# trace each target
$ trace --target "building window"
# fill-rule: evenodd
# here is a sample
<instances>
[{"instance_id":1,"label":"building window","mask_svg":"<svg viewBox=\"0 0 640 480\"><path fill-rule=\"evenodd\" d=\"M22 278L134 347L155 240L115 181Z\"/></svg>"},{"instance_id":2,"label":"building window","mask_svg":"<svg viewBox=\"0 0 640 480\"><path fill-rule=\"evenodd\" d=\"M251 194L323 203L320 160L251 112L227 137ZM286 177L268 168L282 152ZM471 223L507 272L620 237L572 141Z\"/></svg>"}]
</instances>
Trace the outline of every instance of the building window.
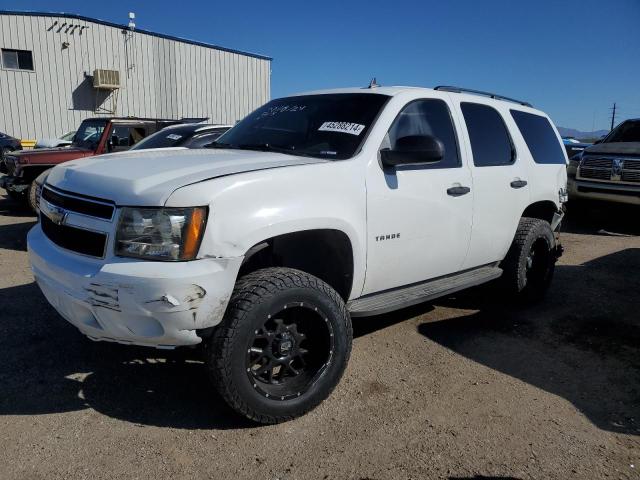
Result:
<instances>
[{"instance_id":1,"label":"building window","mask_svg":"<svg viewBox=\"0 0 640 480\"><path fill-rule=\"evenodd\" d=\"M33 70L33 59L32 52L27 50L2 49L2 66L7 69Z\"/></svg>"}]
</instances>

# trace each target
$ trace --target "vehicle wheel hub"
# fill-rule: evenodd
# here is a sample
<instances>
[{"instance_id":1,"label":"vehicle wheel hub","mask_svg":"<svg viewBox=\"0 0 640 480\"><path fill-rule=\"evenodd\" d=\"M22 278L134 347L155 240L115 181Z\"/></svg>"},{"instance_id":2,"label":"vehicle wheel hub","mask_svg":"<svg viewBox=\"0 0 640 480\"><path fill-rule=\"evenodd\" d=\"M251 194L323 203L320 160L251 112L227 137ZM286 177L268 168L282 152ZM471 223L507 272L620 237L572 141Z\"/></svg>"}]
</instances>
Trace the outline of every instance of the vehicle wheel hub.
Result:
<instances>
[{"instance_id":1,"label":"vehicle wheel hub","mask_svg":"<svg viewBox=\"0 0 640 480\"><path fill-rule=\"evenodd\" d=\"M333 329L326 316L315 307L298 302L283 307L280 311L268 316L264 324L255 331L248 346L246 370L253 387L265 397L280 400L284 400L299 396L310 388L317 380L329 364L333 355L334 344Z\"/></svg>"}]
</instances>

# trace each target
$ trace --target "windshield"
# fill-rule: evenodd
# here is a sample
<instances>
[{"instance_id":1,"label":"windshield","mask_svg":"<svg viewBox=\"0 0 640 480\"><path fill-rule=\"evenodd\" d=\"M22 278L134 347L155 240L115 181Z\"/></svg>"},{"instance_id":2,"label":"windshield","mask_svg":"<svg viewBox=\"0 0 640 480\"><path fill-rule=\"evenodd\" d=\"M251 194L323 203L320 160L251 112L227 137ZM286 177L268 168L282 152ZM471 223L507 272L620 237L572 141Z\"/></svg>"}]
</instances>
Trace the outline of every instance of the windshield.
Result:
<instances>
[{"instance_id":1,"label":"windshield","mask_svg":"<svg viewBox=\"0 0 640 480\"><path fill-rule=\"evenodd\" d=\"M292 97L273 100L252 113L219 139L213 146L217 148L225 148L254 149L333 159L344 159L352 157L358 150L381 109L389 97L382 94L356 93L354 94L324 94Z\"/></svg>"},{"instance_id":2,"label":"windshield","mask_svg":"<svg viewBox=\"0 0 640 480\"><path fill-rule=\"evenodd\" d=\"M72 144L75 146L94 150L97 148L99 141L106 126L108 120L87 120L82 122L74 137Z\"/></svg>"},{"instance_id":3,"label":"windshield","mask_svg":"<svg viewBox=\"0 0 640 480\"><path fill-rule=\"evenodd\" d=\"M164 148L175 147L180 145L193 134L194 128L192 127L180 127L176 128L170 128L166 130L161 130L149 136L141 141L131 148L131 150L136 150L158 148Z\"/></svg>"},{"instance_id":4,"label":"windshield","mask_svg":"<svg viewBox=\"0 0 640 480\"><path fill-rule=\"evenodd\" d=\"M61 140L68 141L72 141L76 133L76 131L71 131L58 138Z\"/></svg>"},{"instance_id":5,"label":"windshield","mask_svg":"<svg viewBox=\"0 0 640 480\"><path fill-rule=\"evenodd\" d=\"M613 130L605 140L606 143L615 142L640 142L640 121L626 121Z\"/></svg>"}]
</instances>

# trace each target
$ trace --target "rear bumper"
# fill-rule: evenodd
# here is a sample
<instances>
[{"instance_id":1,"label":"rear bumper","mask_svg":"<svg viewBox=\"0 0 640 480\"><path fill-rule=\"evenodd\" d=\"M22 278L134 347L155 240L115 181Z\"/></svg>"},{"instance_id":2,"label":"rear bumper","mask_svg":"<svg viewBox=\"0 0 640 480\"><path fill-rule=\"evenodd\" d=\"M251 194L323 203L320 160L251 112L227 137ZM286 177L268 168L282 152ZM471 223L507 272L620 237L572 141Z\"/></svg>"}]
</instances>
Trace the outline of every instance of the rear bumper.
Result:
<instances>
[{"instance_id":1,"label":"rear bumper","mask_svg":"<svg viewBox=\"0 0 640 480\"><path fill-rule=\"evenodd\" d=\"M568 181L568 189L570 199L589 199L628 204L640 205L640 185L636 186L632 185L609 183L588 181L571 178Z\"/></svg>"},{"instance_id":2,"label":"rear bumper","mask_svg":"<svg viewBox=\"0 0 640 480\"><path fill-rule=\"evenodd\" d=\"M66 252L48 240L38 224L28 233L28 245L31 266L35 279L46 298L59 314L91 339L165 348L201 343L197 330L215 326L221 321L234 286L242 258L210 259L176 263L120 259L107 263Z\"/></svg>"}]
</instances>

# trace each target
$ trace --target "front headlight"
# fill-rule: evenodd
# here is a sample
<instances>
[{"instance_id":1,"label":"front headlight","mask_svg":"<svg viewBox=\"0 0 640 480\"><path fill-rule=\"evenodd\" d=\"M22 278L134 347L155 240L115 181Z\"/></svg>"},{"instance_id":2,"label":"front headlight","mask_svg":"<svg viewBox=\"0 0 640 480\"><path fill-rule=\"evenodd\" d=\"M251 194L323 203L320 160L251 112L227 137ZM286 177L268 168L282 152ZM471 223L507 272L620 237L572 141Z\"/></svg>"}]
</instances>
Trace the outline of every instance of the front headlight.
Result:
<instances>
[{"instance_id":1,"label":"front headlight","mask_svg":"<svg viewBox=\"0 0 640 480\"><path fill-rule=\"evenodd\" d=\"M207 216L207 207L179 208L143 208L127 207L122 209L116 236L115 249L115 255L163 261L180 261L191 260L196 257L205 228Z\"/></svg>"}]
</instances>

